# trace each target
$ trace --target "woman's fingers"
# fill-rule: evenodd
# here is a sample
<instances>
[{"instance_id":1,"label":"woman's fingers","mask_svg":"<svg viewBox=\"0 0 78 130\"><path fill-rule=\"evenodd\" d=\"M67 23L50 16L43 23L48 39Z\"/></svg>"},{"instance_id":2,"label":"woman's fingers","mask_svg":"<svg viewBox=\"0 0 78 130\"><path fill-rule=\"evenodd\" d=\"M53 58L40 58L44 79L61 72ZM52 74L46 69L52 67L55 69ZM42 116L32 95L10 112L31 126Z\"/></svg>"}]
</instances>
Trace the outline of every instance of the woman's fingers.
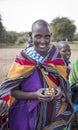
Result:
<instances>
[{"instance_id":1,"label":"woman's fingers","mask_svg":"<svg viewBox=\"0 0 78 130\"><path fill-rule=\"evenodd\" d=\"M52 100L53 99L53 95L48 95L47 93L47 95L43 93L42 92L39 96L39 101L46 102L48 102Z\"/></svg>"}]
</instances>

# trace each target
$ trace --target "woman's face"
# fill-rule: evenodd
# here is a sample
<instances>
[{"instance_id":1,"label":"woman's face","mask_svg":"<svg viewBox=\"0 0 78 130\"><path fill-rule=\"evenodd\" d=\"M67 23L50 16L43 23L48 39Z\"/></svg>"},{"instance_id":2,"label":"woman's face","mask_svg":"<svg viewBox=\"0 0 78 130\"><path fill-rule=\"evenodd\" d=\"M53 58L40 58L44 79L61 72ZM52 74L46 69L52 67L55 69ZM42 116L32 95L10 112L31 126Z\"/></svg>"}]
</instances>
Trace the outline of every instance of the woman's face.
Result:
<instances>
[{"instance_id":1,"label":"woman's face","mask_svg":"<svg viewBox=\"0 0 78 130\"><path fill-rule=\"evenodd\" d=\"M50 41L51 35L49 27L47 26L43 27L45 26L39 26L35 27L35 28L32 34L32 40L36 51L44 57L46 56L48 49L49 51L50 45Z\"/></svg>"},{"instance_id":2,"label":"woman's face","mask_svg":"<svg viewBox=\"0 0 78 130\"><path fill-rule=\"evenodd\" d=\"M60 53L64 59L65 61L70 59L71 54L71 50L69 45L65 45L60 48Z\"/></svg>"}]
</instances>

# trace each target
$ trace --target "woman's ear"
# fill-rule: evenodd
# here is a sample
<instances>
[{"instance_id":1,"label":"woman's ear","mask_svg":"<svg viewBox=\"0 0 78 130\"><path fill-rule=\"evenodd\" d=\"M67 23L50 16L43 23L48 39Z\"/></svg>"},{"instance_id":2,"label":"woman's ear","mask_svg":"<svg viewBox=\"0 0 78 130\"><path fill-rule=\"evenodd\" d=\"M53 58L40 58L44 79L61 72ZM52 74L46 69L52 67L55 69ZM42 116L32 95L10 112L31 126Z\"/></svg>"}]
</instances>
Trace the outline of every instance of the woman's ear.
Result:
<instances>
[{"instance_id":1,"label":"woman's ear","mask_svg":"<svg viewBox=\"0 0 78 130\"><path fill-rule=\"evenodd\" d=\"M31 41L33 42L32 37L32 32L29 32L29 36Z\"/></svg>"},{"instance_id":2,"label":"woman's ear","mask_svg":"<svg viewBox=\"0 0 78 130\"><path fill-rule=\"evenodd\" d=\"M32 32L29 32L29 36L32 41Z\"/></svg>"},{"instance_id":3,"label":"woman's ear","mask_svg":"<svg viewBox=\"0 0 78 130\"><path fill-rule=\"evenodd\" d=\"M29 32L30 39L32 36L32 32Z\"/></svg>"}]
</instances>

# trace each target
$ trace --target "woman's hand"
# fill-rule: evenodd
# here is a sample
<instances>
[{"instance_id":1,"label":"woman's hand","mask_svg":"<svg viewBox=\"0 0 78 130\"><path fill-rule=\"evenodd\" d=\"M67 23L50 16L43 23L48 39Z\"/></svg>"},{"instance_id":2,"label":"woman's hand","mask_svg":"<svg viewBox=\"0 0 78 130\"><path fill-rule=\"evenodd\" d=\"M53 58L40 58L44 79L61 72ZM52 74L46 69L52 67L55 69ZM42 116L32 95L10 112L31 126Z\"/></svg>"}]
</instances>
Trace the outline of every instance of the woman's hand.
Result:
<instances>
[{"instance_id":1,"label":"woman's hand","mask_svg":"<svg viewBox=\"0 0 78 130\"><path fill-rule=\"evenodd\" d=\"M0 100L0 115L3 115L7 113L8 111L8 106L6 102L7 101Z\"/></svg>"},{"instance_id":2,"label":"woman's hand","mask_svg":"<svg viewBox=\"0 0 78 130\"><path fill-rule=\"evenodd\" d=\"M44 94L44 92L46 89L47 88L42 88L40 89L39 90L35 92L36 99L37 99L41 102L48 102L52 101L53 97L53 95L46 94L48 95Z\"/></svg>"},{"instance_id":3,"label":"woman's hand","mask_svg":"<svg viewBox=\"0 0 78 130\"><path fill-rule=\"evenodd\" d=\"M53 97L55 98L59 98L61 96L62 92L61 93L61 89L59 86L54 88L57 92Z\"/></svg>"},{"instance_id":4,"label":"woman's hand","mask_svg":"<svg viewBox=\"0 0 78 130\"><path fill-rule=\"evenodd\" d=\"M76 87L78 87L78 83L76 83Z\"/></svg>"}]
</instances>

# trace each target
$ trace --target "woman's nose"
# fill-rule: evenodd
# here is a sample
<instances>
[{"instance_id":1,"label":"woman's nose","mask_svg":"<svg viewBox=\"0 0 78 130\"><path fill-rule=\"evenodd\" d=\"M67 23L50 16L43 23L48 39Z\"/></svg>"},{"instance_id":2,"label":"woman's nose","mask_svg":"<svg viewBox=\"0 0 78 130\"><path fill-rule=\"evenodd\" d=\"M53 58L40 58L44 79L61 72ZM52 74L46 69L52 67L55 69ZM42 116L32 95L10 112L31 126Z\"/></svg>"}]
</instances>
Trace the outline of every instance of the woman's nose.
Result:
<instances>
[{"instance_id":1,"label":"woman's nose","mask_svg":"<svg viewBox=\"0 0 78 130\"><path fill-rule=\"evenodd\" d=\"M41 43L45 43L45 38L43 36L41 39Z\"/></svg>"}]
</instances>

